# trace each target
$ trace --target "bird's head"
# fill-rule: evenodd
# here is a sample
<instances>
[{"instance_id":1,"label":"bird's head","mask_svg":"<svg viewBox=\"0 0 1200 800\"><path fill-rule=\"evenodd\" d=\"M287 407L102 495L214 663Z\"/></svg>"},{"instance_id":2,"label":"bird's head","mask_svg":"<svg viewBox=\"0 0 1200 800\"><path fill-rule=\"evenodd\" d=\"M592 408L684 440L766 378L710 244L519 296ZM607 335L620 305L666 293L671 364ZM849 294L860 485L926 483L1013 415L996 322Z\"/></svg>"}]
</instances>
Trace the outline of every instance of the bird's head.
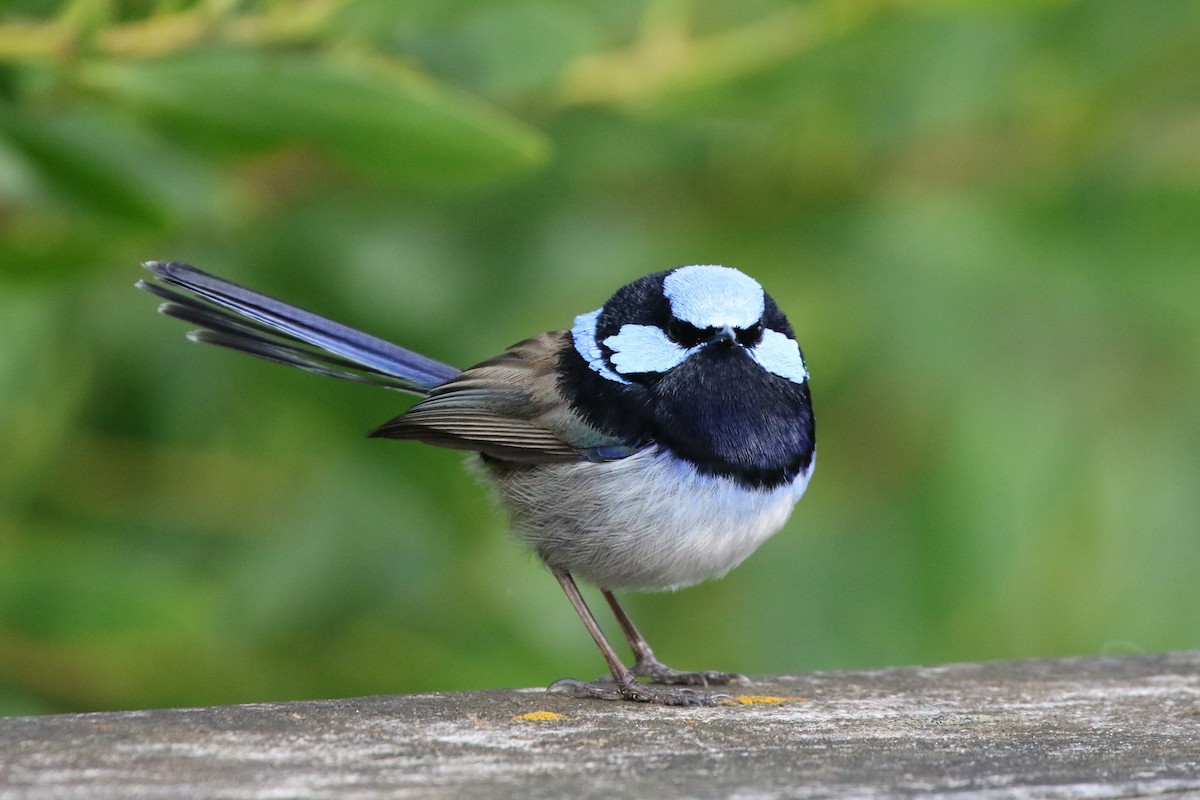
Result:
<instances>
[{"instance_id":1,"label":"bird's head","mask_svg":"<svg viewBox=\"0 0 1200 800\"><path fill-rule=\"evenodd\" d=\"M577 317L571 332L575 348L595 373L618 384L652 383L698 356L714 368L724 362L748 359L766 372L801 385L809 378L803 357L787 319L755 279L727 266L685 266L647 276L621 287L600 309Z\"/></svg>"}]
</instances>

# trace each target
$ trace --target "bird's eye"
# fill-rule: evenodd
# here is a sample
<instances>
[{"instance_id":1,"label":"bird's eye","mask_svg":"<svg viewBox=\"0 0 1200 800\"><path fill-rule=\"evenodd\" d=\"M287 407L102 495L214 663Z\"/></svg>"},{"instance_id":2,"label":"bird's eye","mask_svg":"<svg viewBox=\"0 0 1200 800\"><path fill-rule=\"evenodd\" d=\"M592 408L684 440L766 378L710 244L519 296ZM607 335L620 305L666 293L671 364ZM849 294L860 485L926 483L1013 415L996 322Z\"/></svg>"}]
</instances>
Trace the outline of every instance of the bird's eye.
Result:
<instances>
[{"instance_id":1,"label":"bird's eye","mask_svg":"<svg viewBox=\"0 0 1200 800\"><path fill-rule=\"evenodd\" d=\"M673 317L669 322L667 328L667 334L669 339L682 347L691 348L705 341L707 337L705 331L687 322Z\"/></svg>"},{"instance_id":2,"label":"bird's eye","mask_svg":"<svg viewBox=\"0 0 1200 800\"><path fill-rule=\"evenodd\" d=\"M758 344L762 340L764 329L761 321L743 329L739 329L736 334L738 343L744 347L752 347Z\"/></svg>"}]
</instances>

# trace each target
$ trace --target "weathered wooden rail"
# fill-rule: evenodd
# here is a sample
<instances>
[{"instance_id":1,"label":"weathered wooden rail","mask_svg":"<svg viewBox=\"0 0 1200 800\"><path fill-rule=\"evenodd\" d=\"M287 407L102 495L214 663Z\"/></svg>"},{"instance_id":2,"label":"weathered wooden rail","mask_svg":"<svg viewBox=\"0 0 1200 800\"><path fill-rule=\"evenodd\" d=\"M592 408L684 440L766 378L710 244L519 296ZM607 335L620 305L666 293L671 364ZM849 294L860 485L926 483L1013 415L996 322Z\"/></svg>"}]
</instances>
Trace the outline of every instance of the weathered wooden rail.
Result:
<instances>
[{"instance_id":1,"label":"weathered wooden rail","mask_svg":"<svg viewBox=\"0 0 1200 800\"><path fill-rule=\"evenodd\" d=\"M538 690L509 690L200 708L0 719L0 798L132 798L633 797L813 798L818 797L1076 798L1200 797L1200 656L1199 652L892 669L764 678L739 689L743 702L719 708L668 708L567 698Z\"/></svg>"}]
</instances>

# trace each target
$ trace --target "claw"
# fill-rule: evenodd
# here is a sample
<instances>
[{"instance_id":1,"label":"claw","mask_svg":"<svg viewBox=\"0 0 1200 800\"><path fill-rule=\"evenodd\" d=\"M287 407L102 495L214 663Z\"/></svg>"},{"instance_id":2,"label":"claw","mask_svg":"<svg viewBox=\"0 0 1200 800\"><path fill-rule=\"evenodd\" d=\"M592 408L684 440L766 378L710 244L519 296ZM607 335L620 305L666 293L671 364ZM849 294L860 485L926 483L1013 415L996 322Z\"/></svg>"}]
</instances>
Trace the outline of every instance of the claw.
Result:
<instances>
[{"instance_id":1,"label":"claw","mask_svg":"<svg viewBox=\"0 0 1200 800\"><path fill-rule=\"evenodd\" d=\"M723 693L708 693L689 688L669 688L632 681L628 684L620 684L611 679L592 682L584 682L569 677L554 681L546 691L568 693L580 699L625 700L672 706L714 706L736 701L733 696Z\"/></svg>"},{"instance_id":2,"label":"claw","mask_svg":"<svg viewBox=\"0 0 1200 800\"><path fill-rule=\"evenodd\" d=\"M622 700L622 694L611 679L606 686L600 682L588 683L572 678L563 678L553 682L546 690L552 693L564 693L580 699L588 698L610 700Z\"/></svg>"},{"instance_id":3,"label":"claw","mask_svg":"<svg viewBox=\"0 0 1200 800\"><path fill-rule=\"evenodd\" d=\"M650 678L652 682L661 684L697 686L726 685L734 682L749 683L747 676L737 673L709 671L684 672L673 669L655 660L643 660L634 665L630 671L635 675Z\"/></svg>"}]
</instances>

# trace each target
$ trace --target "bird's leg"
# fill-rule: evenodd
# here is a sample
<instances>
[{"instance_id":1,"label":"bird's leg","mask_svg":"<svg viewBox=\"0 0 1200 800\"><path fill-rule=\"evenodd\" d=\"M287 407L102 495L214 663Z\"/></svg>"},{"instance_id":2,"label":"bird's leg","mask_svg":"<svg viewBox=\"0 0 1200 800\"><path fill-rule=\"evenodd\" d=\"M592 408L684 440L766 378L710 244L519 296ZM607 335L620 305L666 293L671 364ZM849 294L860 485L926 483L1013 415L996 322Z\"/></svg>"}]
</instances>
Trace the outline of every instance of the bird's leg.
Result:
<instances>
[{"instance_id":1,"label":"bird's leg","mask_svg":"<svg viewBox=\"0 0 1200 800\"><path fill-rule=\"evenodd\" d=\"M657 683L679 685L725 685L731 682L746 679L738 673L731 673L710 671L682 672L671 668L657 660L645 639L622 606L611 591L602 588L602 593L612 610L631 648L636 660L630 671L637 676L647 677Z\"/></svg>"},{"instance_id":2,"label":"bird's leg","mask_svg":"<svg viewBox=\"0 0 1200 800\"><path fill-rule=\"evenodd\" d=\"M616 700L620 699L669 705L713 705L734 699L726 694L709 694L686 688L670 689L648 685L638 682L634 673L622 663L586 604L570 573L562 570L551 568L556 578L607 662L613 677L612 683L606 680L587 683L569 678L557 680L550 686L550 690L568 690L577 697Z\"/></svg>"}]
</instances>

